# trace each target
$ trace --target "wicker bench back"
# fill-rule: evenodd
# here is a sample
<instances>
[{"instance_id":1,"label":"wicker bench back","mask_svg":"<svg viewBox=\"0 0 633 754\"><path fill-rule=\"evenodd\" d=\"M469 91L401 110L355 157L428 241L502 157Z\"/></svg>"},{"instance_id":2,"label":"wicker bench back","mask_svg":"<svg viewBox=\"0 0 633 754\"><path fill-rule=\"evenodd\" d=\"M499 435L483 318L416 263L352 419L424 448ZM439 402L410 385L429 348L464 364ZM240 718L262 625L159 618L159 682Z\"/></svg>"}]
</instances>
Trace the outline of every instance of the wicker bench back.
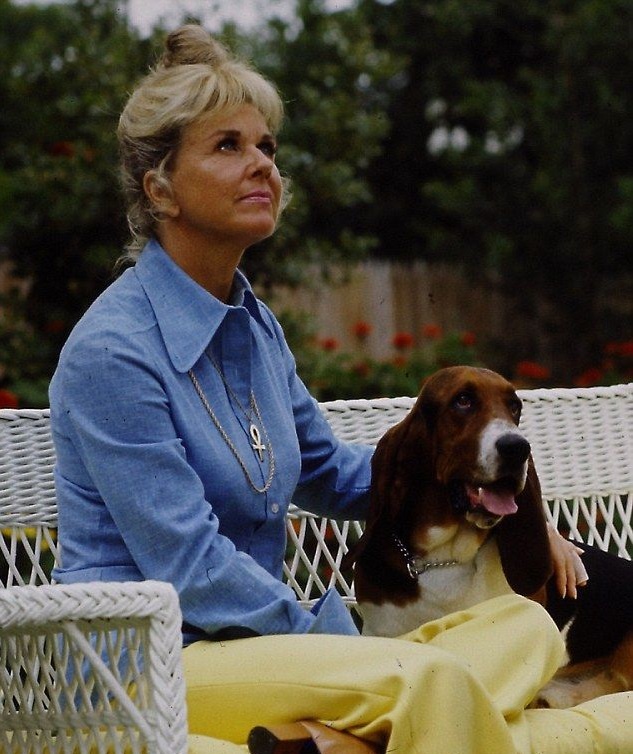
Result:
<instances>
[{"instance_id":1,"label":"wicker bench back","mask_svg":"<svg viewBox=\"0 0 633 754\"><path fill-rule=\"evenodd\" d=\"M633 384L606 387L520 390L524 405L522 426L532 445L547 512L553 522L572 537L612 551L628 559L633 552ZM55 538L57 516L53 472L55 457L50 430L49 409L0 410L0 528L5 535L0 539L0 582L5 586L49 583L52 564L60 557ZM362 524L324 519L293 509L288 519L289 540L285 576L303 602L315 601L328 587L336 587L350 604L354 600L350 574L341 573L339 566L349 539L359 536ZM388 428L403 418L415 402L412 397L322 402L320 408L338 436L350 442L375 444Z\"/></svg>"}]
</instances>

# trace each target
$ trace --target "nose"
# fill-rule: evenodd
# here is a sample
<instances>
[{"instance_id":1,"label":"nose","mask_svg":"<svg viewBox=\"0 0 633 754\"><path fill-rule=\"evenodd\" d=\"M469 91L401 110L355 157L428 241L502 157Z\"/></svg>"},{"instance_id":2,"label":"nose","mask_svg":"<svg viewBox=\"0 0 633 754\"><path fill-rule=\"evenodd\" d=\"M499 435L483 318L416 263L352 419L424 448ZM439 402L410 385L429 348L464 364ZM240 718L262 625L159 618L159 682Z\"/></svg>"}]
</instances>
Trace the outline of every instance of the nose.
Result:
<instances>
[{"instance_id":1,"label":"nose","mask_svg":"<svg viewBox=\"0 0 633 754\"><path fill-rule=\"evenodd\" d=\"M495 446L499 455L503 462L512 465L522 464L527 460L531 450L529 442L521 435L517 433L508 432L500 436L496 441Z\"/></svg>"},{"instance_id":2,"label":"nose","mask_svg":"<svg viewBox=\"0 0 633 754\"><path fill-rule=\"evenodd\" d=\"M269 177L273 169L275 163L273 158L263 152L260 148L255 148L251 163L251 170L254 175L262 175L267 178Z\"/></svg>"}]
</instances>

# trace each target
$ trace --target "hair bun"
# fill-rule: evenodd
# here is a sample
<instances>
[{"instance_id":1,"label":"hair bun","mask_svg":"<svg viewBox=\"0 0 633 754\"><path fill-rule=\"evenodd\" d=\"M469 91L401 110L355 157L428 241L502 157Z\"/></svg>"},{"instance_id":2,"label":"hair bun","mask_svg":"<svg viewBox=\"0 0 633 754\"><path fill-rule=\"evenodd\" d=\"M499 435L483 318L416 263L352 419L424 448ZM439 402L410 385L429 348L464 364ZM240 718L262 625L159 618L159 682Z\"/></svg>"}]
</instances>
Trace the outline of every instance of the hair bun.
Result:
<instances>
[{"instance_id":1,"label":"hair bun","mask_svg":"<svg viewBox=\"0 0 633 754\"><path fill-rule=\"evenodd\" d=\"M169 34L165 43L165 50L160 62L163 67L168 68L180 65L205 64L216 66L226 61L229 57L227 50L200 25L190 24L183 26Z\"/></svg>"}]
</instances>

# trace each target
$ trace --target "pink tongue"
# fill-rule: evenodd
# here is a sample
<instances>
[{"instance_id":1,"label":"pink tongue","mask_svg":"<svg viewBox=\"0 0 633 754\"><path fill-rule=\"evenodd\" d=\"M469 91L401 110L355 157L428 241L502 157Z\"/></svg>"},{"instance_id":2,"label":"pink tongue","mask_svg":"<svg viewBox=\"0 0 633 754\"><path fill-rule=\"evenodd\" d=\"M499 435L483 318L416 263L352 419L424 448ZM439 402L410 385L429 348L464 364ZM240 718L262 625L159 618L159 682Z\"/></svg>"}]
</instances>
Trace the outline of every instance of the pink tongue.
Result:
<instances>
[{"instance_id":1,"label":"pink tongue","mask_svg":"<svg viewBox=\"0 0 633 754\"><path fill-rule=\"evenodd\" d=\"M507 515L515 513L518 509L513 495L509 492L505 493L497 492L481 487L478 500L478 504L484 507L487 511L496 515Z\"/></svg>"}]
</instances>

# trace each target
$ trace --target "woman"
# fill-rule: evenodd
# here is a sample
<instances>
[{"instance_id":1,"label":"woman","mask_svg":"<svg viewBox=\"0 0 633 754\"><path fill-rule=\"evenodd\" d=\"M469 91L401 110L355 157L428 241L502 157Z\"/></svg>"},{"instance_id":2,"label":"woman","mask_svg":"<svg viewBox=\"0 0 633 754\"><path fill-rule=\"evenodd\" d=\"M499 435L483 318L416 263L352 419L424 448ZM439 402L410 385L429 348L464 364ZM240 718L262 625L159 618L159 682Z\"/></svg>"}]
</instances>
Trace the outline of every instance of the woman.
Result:
<instances>
[{"instance_id":1,"label":"woman","mask_svg":"<svg viewBox=\"0 0 633 754\"><path fill-rule=\"evenodd\" d=\"M366 509L371 449L338 443L296 373L294 361L275 316L255 296L238 267L245 249L272 234L284 203L284 185L274 160L283 106L273 86L252 69L236 61L198 26L185 26L168 37L164 58L131 95L120 119L119 135L133 241L128 255L136 261L94 303L71 334L50 387L51 415L58 461L56 471L63 566L54 573L59 582L157 579L172 582L179 593L183 616L184 663L190 731L207 751L225 751L244 743L252 727L314 719L394 750L445 753L536 751L529 737L548 736L548 724L575 736L573 752L593 751L585 720L608 732L609 726L596 710L526 714L523 709L560 663L562 647L558 633L541 607L515 596L501 598L425 626L402 640L361 638L336 592L327 593L311 613L304 611L281 579L285 540L284 516L291 500L306 509L338 518L362 518ZM561 583L575 589L574 554L557 539Z\"/></svg>"}]
</instances>

